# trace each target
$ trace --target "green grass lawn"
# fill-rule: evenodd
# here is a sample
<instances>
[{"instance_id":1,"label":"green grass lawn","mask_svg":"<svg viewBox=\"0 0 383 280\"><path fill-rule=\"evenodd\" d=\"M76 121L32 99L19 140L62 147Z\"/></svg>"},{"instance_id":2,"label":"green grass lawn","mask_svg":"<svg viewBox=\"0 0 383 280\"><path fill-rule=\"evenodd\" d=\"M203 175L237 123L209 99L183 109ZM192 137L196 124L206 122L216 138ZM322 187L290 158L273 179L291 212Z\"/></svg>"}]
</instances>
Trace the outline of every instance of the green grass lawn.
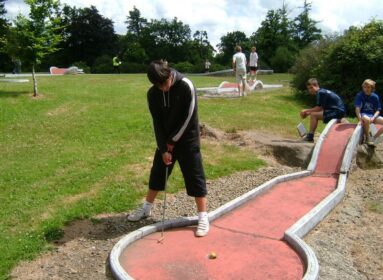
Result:
<instances>
[{"instance_id":1,"label":"green grass lawn","mask_svg":"<svg viewBox=\"0 0 383 280\"><path fill-rule=\"evenodd\" d=\"M51 247L49 241L59 238L63 225L75 219L89 218L98 213L112 213L128 211L137 205L146 192L149 172L155 147L151 121L146 102L146 94L149 84L145 75L80 75L76 76L38 77L40 98L31 98L32 84L0 84L0 273L0 279L5 279L13 266L23 259L30 259ZM200 121L225 131L260 130L296 137L296 125L300 120L297 113L305 106L296 100L287 86L281 89L253 95L240 99L199 99ZM254 170L264 165L253 151L231 146L204 143L202 148L207 178L212 179L242 170ZM217 86L224 78L190 76L197 87ZM284 74L258 77L265 83L282 83L287 85L292 76ZM173 192L184 188L181 173L177 168L169 183ZM229 81L235 80L230 76Z\"/></svg>"}]
</instances>

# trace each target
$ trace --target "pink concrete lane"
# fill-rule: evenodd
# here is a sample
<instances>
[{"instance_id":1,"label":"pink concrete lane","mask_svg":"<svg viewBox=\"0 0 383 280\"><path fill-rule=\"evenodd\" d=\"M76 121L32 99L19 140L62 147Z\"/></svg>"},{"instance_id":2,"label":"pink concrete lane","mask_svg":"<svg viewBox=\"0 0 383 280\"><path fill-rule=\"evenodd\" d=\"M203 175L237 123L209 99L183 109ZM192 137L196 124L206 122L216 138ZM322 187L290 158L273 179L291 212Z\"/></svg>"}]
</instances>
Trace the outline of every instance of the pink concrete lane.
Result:
<instances>
[{"instance_id":1,"label":"pink concrete lane","mask_svg":"<svg viewBox=\"0 0 383 280\"><path fill-rule=\"evenodd\" d=\"M151 234L131 244L125 249L120 258L120 262L124 269L135 279L301 279L305 271L304 265L298 254L282 240L284 232L292 225L333 191L336 186L341 161L346 144L356 125L336 124L331 130L329 136L325 139L314 175L278 184L263 194L258 196L227 214L212 222L208 236L201 238L194 237L194 227L187 227L170 230L165 232L165 238L162 244L157 242L160 233ZM208 259L209 252L214 252L218 255L216 259Z\"/></svg>"}]
</instances>

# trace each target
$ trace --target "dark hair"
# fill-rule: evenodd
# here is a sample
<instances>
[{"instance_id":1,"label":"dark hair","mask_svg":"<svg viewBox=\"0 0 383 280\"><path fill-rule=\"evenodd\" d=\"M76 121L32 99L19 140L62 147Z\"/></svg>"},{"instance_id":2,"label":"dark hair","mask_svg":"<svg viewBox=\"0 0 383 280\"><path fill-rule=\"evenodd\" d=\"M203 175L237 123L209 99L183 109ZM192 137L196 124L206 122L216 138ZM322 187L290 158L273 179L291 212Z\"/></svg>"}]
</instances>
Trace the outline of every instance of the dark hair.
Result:
<instances>
[{"instance_id":1,"label":"dark hair","mask_svg":"<svg viewBox=\"0 0 383 280\"><path fill-rule=\"evenodd\" d=\"M147 76L150 82L154 85L160 85L164 83L170 76L171 75L171 71L166 61L161 60L156 60L151 62L148 68Z\"/></svg>"}]
</instances>

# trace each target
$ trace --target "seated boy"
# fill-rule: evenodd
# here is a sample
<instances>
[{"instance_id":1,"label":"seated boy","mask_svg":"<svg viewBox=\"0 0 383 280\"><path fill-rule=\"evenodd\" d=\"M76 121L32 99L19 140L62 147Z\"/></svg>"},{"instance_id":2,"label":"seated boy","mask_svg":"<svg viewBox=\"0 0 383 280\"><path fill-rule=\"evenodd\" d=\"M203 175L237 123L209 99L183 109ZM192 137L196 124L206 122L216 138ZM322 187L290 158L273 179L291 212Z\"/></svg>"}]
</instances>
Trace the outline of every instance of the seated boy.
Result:
<instances>
[{"instance_id":1,"label":"seated boy","mask_svg":"<svg viewBox=\"0 0 383 280\"><path fill-rule=\"evenodd\" d=\"M358 92L355 99L355 111L356 115L363 127L364 133L365 142L369 145L374 145L375 138L371 135L370 130L370 124L374 123L379 124L383 124L383 119L380 115L381 108L381 104L378 96L375 92L375 81L370 79L366 79L362 85L362 91ZM382 129L380 129L375 137L377 137L383 133Z\"/></svg>"},{"instance_id":2,"label":"seated boy","mask_svg":"<svg viewBox=\"0 0 383 280\"><path fill-rule=\"evenodd\" d=\"M331 91L326 89L320 88L317 79L312 78L308 80L306 85L308 91L310 95L316 95L316 106L309 109L305 109L300 112L300 115L303 119L310 115L310 130L304 139L305 141L310 142L314 142L314 134L318 124L318 120L323 120L324 123L328 123L332 119L342 119L345 115L345 107L341 99L338 95Z\"/></svg>"}]
</instances>

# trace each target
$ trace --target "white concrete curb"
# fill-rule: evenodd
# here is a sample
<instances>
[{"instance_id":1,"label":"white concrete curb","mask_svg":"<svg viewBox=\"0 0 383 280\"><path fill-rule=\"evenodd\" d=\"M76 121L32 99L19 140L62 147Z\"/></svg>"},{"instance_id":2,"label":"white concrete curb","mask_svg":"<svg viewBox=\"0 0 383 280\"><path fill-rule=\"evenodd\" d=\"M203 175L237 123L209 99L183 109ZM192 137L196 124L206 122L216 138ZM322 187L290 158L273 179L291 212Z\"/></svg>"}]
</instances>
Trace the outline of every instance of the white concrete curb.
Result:
<instances>
[{"instance_id":1,"label":"white concrete curb","mask_svg":"<svg viewBox=\"0 0 383 280\"><path fill-rule=\"evenodd\" d=\"M315 170L322 145L328 134L331 128L337 121L336 119L332 119L326 126L322 133L321 133L315 146L314 149L311 160L308 166L307 170L312 171L312 172Z\"/></svg>"}]
</instances>

